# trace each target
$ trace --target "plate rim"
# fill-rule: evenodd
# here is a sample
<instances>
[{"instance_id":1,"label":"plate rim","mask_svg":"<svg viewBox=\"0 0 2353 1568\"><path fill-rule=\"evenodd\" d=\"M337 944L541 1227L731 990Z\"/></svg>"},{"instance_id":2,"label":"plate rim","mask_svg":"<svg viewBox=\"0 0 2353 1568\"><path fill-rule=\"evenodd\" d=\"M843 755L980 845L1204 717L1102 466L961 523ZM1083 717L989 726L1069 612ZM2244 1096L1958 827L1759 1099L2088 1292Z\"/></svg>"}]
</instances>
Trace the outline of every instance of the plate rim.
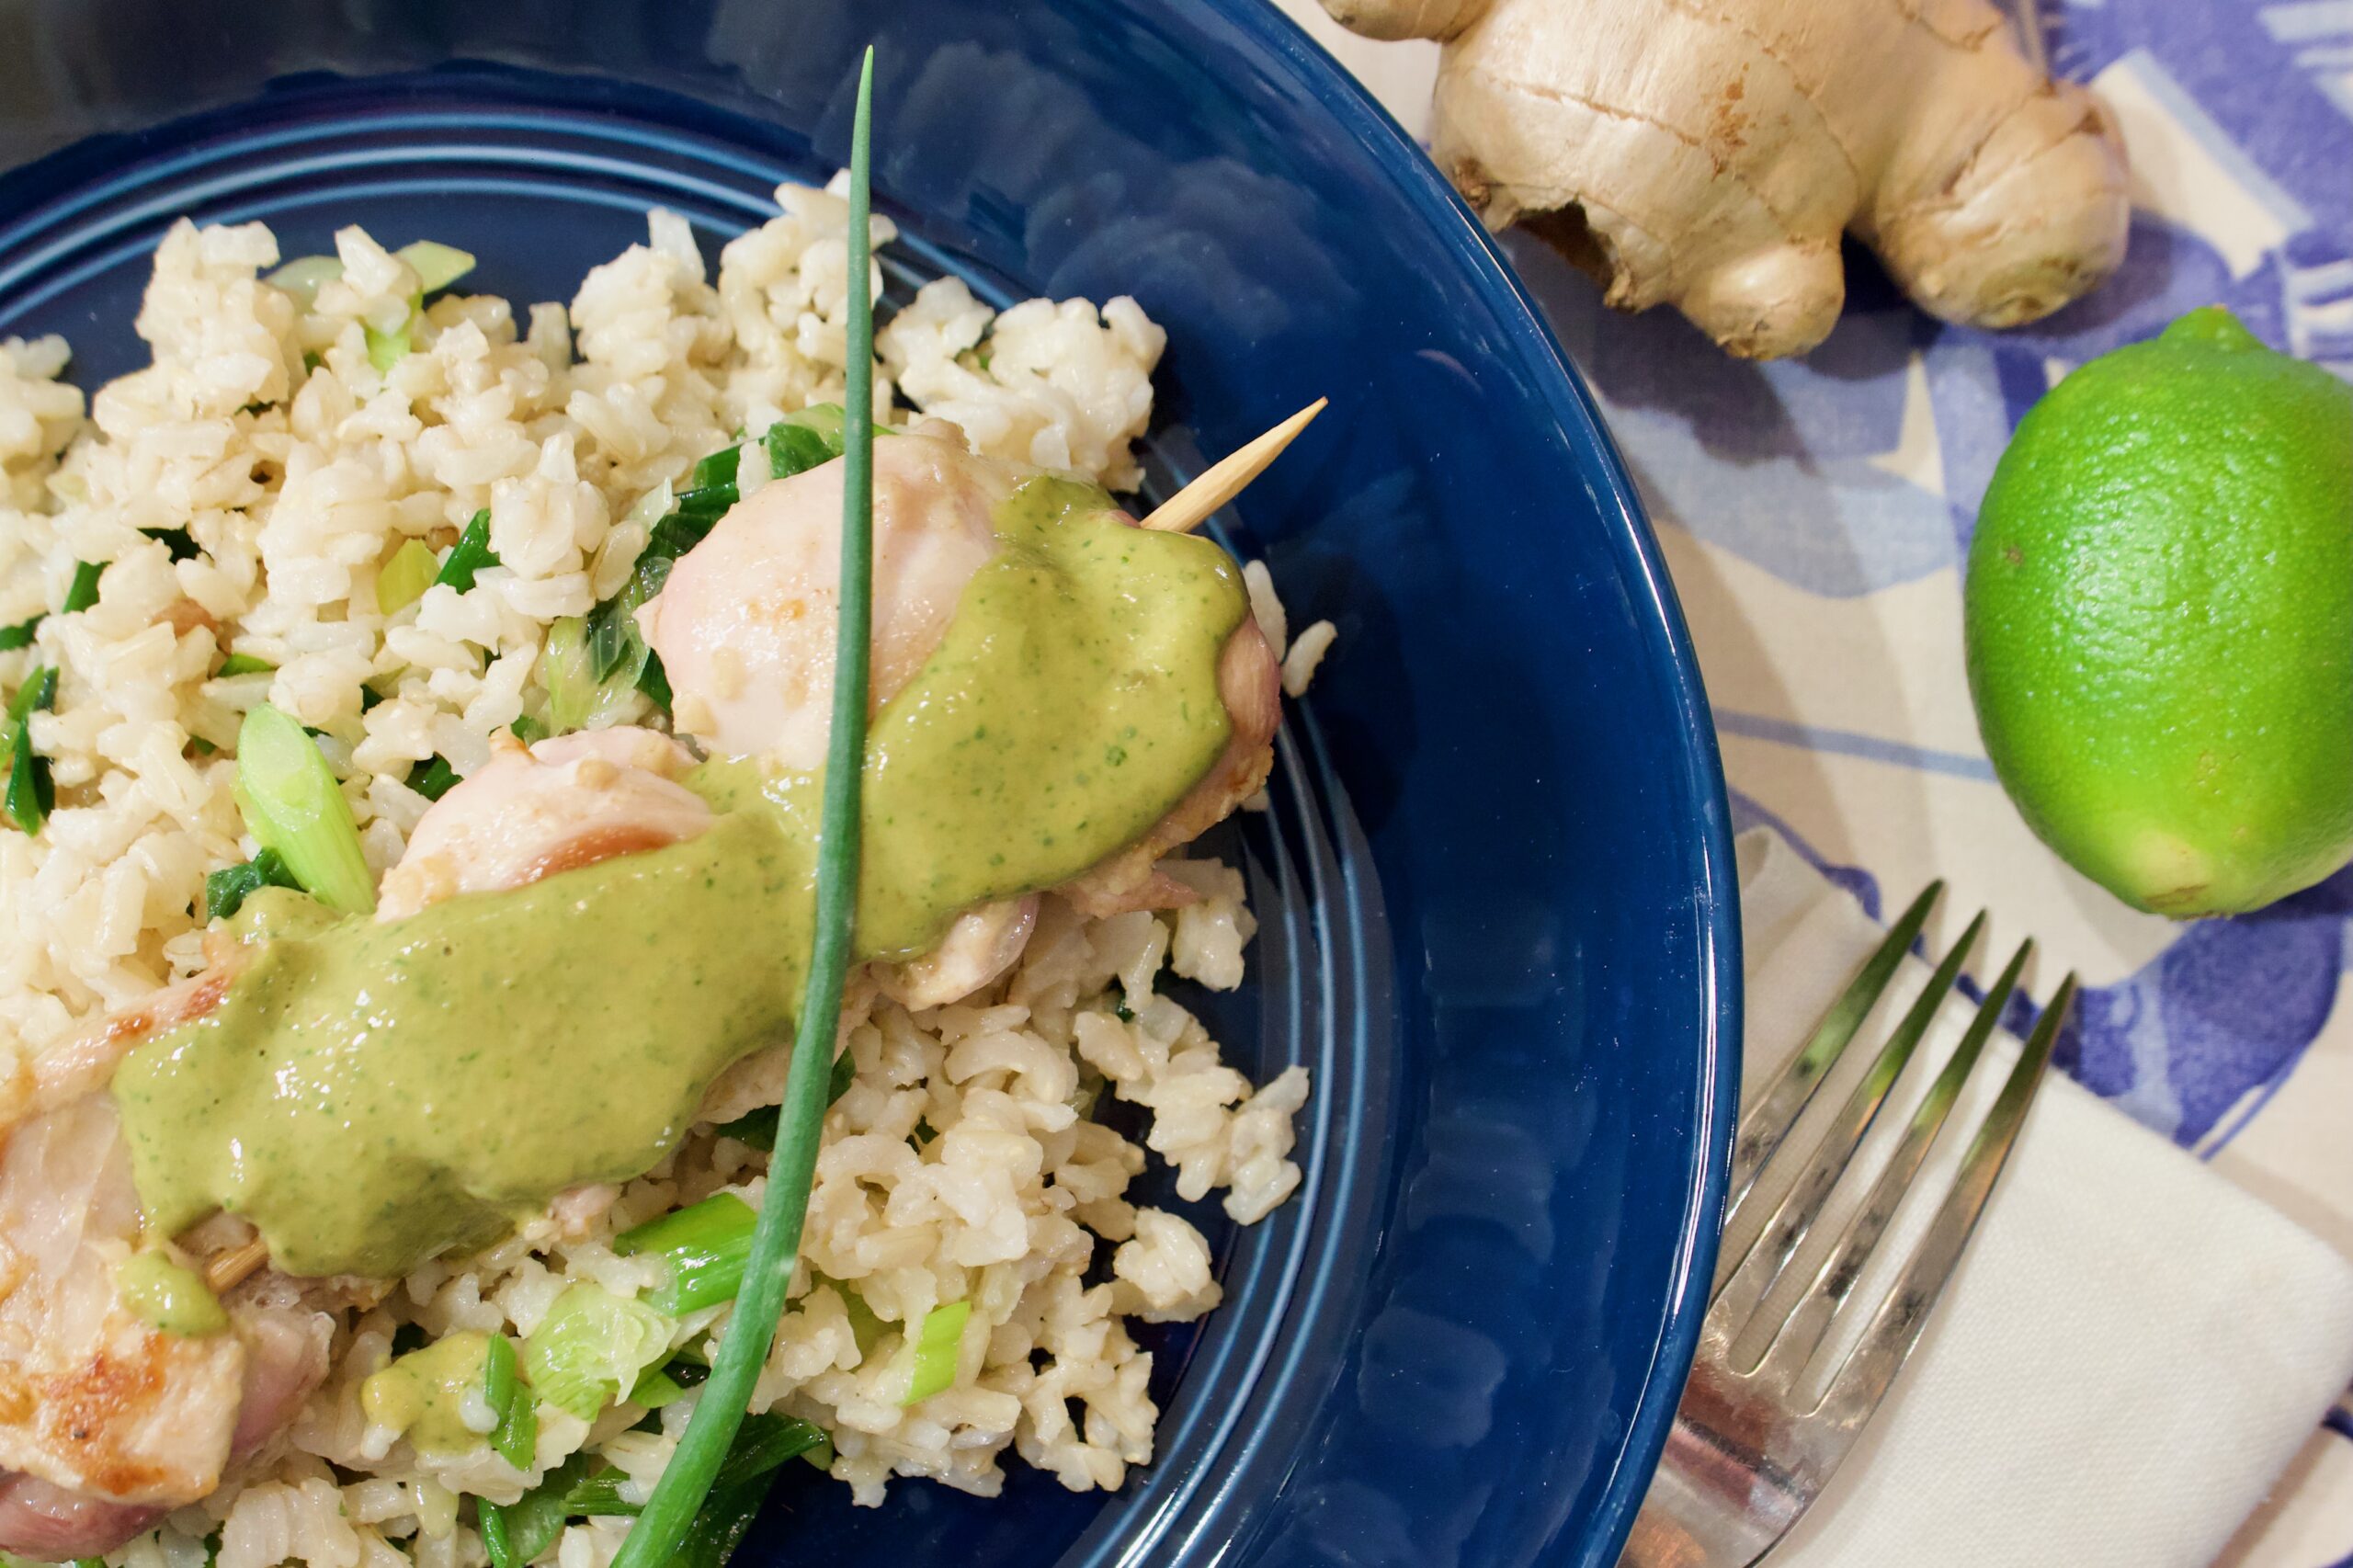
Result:
<instances>
[{"instance_id":1,"label":"plate rim","mask_svg":"<svg viewBox=\"0 0 2353 1568\"><path fill-rule=\"evenodd\" d=\"M1657 1346L1580 1561L1602 1568L1615 1562L1659 1460L1691 1365L1711 1290L1741 1077L1743 979L1736 873L1726 779L1697 656L1655 531L1590 389L1498 244L1426 151L1350 72L1271 0L1201 0L1224 21L1290 67L1295 81L1373 154L1461 261L1472 293L1507 332L1538 381L1544 409L1578 460L1599 480L1598 509L1613 519L1612 540L1629 580L1664 635L1670 700L1686 745L1685 790L1700 807L1695 884L1703 1028L1697 1069L1693 1178L1678 1225L1673 1282Z\"/></svg>"},{"instance_id":2,"label":"plate rim","mask_svg":"<svg viewBox=\"0 0 2353 1568\"><path fill-rule=\"evenodd\" d=\"M1527 371L1530 395L1587 484L1658 678L1680 744L1675 788L1697 806L1697 844L1683 870L1689 882L1699 1030L1692 1080L1691 1142L1665 1305L1652 1355L1595 1508L1581 1519L1560 1519L1540 1553L1547 1562L1613 1563L1662 1450L1696 1346L1712 1273L1739 1080L1741 996L1740 945L1728 799L1721 758L1695 653L1654 532L1593 395L1502 251L1416 142L1312 36L1267 0L1195 0L1253 53L1256 70L1329 119L1363 150L1458 264L1471 298L1498 328L1500 350ZM6 173L51 165L71 144L39 154ZM24 202L21 215L57 217L51 199Z\"/></svg>"}]
</instances>

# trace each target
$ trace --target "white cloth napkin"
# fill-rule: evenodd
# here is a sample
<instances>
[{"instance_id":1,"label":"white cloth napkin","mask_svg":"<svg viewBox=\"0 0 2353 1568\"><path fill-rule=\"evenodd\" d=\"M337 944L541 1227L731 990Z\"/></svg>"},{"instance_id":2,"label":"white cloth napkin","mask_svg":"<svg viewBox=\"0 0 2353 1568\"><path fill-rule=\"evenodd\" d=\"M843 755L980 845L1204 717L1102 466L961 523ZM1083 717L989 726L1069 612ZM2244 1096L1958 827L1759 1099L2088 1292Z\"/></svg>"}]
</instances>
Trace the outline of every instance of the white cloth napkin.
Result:
<instances>
[{"instance_id":1,"label":"white cloth napkin","mask_svg":"<svg viewBox=\"0 0 2353 1568\"><path fill-rule=\"evenodd\" d=\"M1972 1245L1909 1365L1834 1483L1772 1561L1775 1568L2191 1568L2211 1562L2353 1376L2353 1262L2054 1071L2043 1088ZM1883 933L1859 906L1768 829L1738 840L1747 974L1745 1091L1768 1083ZM1973 1007L1954 996L1895 1093L1865 1153L1892 1141L1893 1126L1958 1039ZM1913 959L1850 1055L1882 1040L1928 973ZM2016 1058L2016 1040L1998 1034L1956 1119L1989 1097ZM2029 985L2043 1000L2060 975L2029 969ZM1837 1074L1813 1110L1842 1099L1851 1074ZM2006 954L1982 956L1972 971L1990 978Z\"/></svg>"}]
</instances>

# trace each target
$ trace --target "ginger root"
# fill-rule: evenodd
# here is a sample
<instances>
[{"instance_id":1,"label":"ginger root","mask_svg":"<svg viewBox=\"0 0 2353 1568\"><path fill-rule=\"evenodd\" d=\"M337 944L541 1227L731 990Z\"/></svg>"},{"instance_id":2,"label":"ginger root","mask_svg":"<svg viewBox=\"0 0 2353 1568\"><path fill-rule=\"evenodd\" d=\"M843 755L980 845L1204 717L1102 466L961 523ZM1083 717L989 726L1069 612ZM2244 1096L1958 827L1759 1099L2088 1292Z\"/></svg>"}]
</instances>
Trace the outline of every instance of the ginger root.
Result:
<instances>
[{"instance_id":1,"label":"ginger root","mask_svg":"<svg viewBox=\"0 0 2353 1568\"><path fill-rule=\"evenodd\" d=\"M2052 80L2022 55L2006 21L1984 0L1323 0L1338 21L1372 38L1431 37L1444 43L1435 104L1435 157L1493 230L1522 219L1607 285L1607 303L1631 311L1670 302L1732 354L1767 358L1806 351L1829 334L1843 303L1842 229L1869 244L1915 302L1945 321L2000 328L2039 319L2089 290L2121 262L2129 218L2124 153L2114 119L2086 88Z\"/></svg>"}]
</instances>

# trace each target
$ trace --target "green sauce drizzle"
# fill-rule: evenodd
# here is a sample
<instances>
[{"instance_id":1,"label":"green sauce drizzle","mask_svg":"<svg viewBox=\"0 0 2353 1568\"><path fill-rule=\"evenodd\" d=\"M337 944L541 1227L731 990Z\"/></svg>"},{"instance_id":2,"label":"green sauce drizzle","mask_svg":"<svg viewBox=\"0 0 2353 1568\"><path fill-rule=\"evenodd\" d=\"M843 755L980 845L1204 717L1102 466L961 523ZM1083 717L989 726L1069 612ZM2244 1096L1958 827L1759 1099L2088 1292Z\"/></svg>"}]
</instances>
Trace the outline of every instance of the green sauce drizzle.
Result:
<instances>
[{"instance_id":1,"label":"green sauce drizzle","mask_svg":"<svg viewBox=\"0 0 2353 1568\"><path fill-rule=\"evenodd\" d=\"M213 1014L154 1038L129 1056L113 1080L149 1224L169 1234L222 1208L249 1217L288 1273L395 1278L438 1252L483 1246L570 1186L642 1175L684 1135L711 1079L740 1056L789 1037L801 1000L813 908L820 776L764 776L746 763L712 763L692 779L722 813L688 843L612 859L503 892L459 897L399 921L296 921L258 897L249 960ZM856 959L924 951L966 907L1063 882L1137 838L1207 772L1229 738L1215 668L1247 605L1233 561L1208 540L1128 527L1094 487L1046 477L1025 483L995 515L1001 549L967 585L947 635L921 671L875 718L868 741Z\"/></svg>"},{"instance_id":2,"label":"green sauce drizzle","mask_svg":"<svg viewBox=\"0 0 2353 1568\"><path fill-rule=\"evenodd\" d=\"M132 1313L159 1332L185 1337L204 1337L225 1331L230 1323L218 1299L196 1273L179 1265L161 1252L142 1251L132 1255L115 1267L117 1294Z\"/></svg>"}]
</instances>

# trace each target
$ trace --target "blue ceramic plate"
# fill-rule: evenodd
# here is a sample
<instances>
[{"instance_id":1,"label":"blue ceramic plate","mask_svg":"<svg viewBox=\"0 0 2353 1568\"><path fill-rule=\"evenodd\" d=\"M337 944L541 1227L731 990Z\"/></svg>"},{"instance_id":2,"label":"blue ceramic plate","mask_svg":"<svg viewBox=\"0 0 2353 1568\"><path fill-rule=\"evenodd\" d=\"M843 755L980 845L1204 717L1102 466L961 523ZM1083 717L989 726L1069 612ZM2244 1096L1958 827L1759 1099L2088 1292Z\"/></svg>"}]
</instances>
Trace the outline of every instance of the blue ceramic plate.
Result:
<instances>
[{"instance_id":1,"label":"blue ceramic plate","mask_svg":"<svg viewBox=\"0 0 2353 1568\"><path fill-rule=\"evenodd\" d=\"M1227 1304L1205 1323L1155 1341L1160 1451L1119 1495L1074 1495L1018 1466L993 1503L909 1482L868 1511L812 1472L789 1477L743 1561L877 1564L1608 1564L1648 1477L1687 1366L1707 1280L1736 1066L1738 956L1722 782L1696 670L1654 544L1592 405L1484 237L1413 144L1262 0L607 0L510 6L381 0L61 0L13 6L0 84L0 334L65 333L85 388L143 361L131 327L153 244L171 219L267 220L296 255L356 220L391 244L430 235L480 254L479 285L521 301L567 298L585 269L638 238L651 203L688 213L710 249L764 218L779 178L823 178L845 157L852 60L870 34L880 47L878 201L904 225L894 287L950 268L995 296L1133 294L1169 332L1152 466L1163 487L1322 393L1333 410L1236 508L1232 542L1270 561L1295 619L1335 619L1339 648L1282 738L1275 811L1233 830L1263 919L1250 989L1203 1003L1231 1050L1263 1076L1295 1060L1313 1069L1296 1200L1246 1234L1202 1218L1221 1251Z\"/></svg>"}]
</instances>

